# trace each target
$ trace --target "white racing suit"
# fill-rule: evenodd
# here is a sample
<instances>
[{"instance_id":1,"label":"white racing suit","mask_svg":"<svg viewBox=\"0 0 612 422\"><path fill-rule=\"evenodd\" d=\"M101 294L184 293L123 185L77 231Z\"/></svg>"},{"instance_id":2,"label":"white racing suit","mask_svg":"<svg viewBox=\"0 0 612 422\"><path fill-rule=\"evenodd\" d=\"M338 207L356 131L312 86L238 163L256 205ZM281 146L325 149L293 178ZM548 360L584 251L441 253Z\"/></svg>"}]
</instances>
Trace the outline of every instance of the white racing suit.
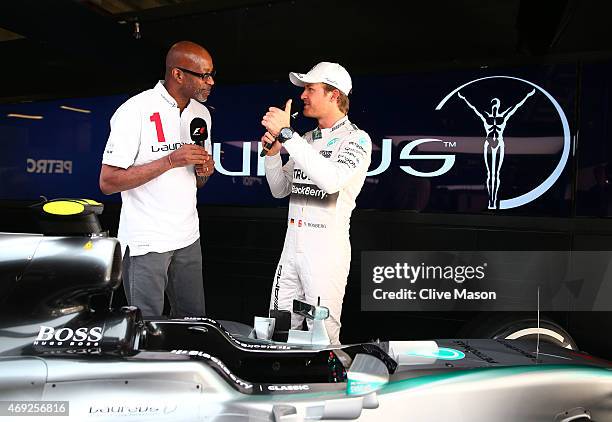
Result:
<instances>
[{"instance_id":1,"label":"white racing suit","mask_svg":"<svg viewBox=\"0 0 612 422\"><path fill-rule=\"evenodd\" d=\"M292 310L293 299L298 299L316 306L320 297L320 304L329 308L331 314L325 323L332 344L339 344L340 320L351 255L349 236L350 218L357 196L362 188L371 159L371 141L367 133L359 129L345 117L328 129L316 129L307 133L302 138L297 133L283 144L291 157L283 167L280 154L265 158L266 176L273 196L279 198L290 195L287 231L283 249L274 279L270 305L270 309ZM292 313L292 328L299 329L303 322L303 317Z\"/></svg>"}]
</instances>

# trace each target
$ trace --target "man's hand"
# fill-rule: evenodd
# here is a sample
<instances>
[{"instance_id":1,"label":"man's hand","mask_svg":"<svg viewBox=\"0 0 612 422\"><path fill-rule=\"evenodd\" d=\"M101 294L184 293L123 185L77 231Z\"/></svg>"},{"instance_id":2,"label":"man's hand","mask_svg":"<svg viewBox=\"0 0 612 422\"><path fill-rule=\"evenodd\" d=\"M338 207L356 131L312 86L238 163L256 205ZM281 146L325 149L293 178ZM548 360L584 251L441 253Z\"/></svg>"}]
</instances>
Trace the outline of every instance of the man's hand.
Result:
<instances>
[{"instance_id":1,"label":"man's hand","mask_svg":"<svg viewBox=\"0 0 612 422\"><path fill-rule=\"evenodd\" d=\"M197 176L204 177L210 177L214 172L214 167L215 163L213 159L211 158L204 164L196 164L195 167L195 171Z\"/></svg>"},{"instance_id":2,"label":"man's hand","mask_svg":"<svg viewBox=\"0 0 612 422\"><path fill-rule=\"evenodd\" d=\"M263 148L267 145L265 144L271 143L272 145L266 154L266 156L272 156L277 155L280 151L282 147L282 143L275 141L275 137L270 134L270 132L265 132L261 139L262 144L262 148Z\"/></svg>"},{"instance_id":3,"label":"man's hand","mask_svg":"<svg viewBox=\"0 0 612 422\"><path fill-rule=\"evenodd\" d=\"M290 98L286 103L284 110L274 107L270 107L267 113L264 115L261 123L272 136L276 137L281 129L285 127L290 127L290 116L292 100Z\"/></svg>"},{"instance_id":4,"label":"man's hand","mask_svg":"<svg viewBox=\"0 0 612 422\"><path fill-rule=\"evenodd\" d=\"M193 144L185 144L170 154L148 163L140 165L133 165L126 169L103 164L100 174L100 188L104 194L109 194L120 192L138 187L154 179L174 167L181 167L189 165L201 166L208 169L203 173L210 175L214 170L214 162L209 154L203 147Z\"/></svg>"},{"instance_id":5,"label":"man's hand","mask_svg":"<svg viewBox=\"0 0 612 422\"><path fill-rule=\"evenodd\" d=\"M207 151L201 146L193 144L184 144L168 156L172 168L177 167L181 167L191 165L205 165L211 158Z\"/></svg>"}]
</instances>

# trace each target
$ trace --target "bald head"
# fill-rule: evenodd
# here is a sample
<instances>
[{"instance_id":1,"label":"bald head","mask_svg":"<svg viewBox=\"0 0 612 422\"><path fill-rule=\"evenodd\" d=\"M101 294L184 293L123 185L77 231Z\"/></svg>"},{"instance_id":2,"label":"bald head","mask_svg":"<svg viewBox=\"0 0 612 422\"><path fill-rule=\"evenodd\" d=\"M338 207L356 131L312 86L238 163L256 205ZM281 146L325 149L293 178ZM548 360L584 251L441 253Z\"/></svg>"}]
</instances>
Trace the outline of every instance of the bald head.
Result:
<instances>
[{"instance_id":1,"label":"bald head","mask_svg":"<svg viewBox=\"0 0 612 422\"><path fill-rule=\"evenodd\" d=\"M214 68L212 58L208 51L198 44L188 41L182 41L173 45L168 52L166 56L165 71L165 86L168 91L177 101L182 110L191 98L195 99L201 102L206 101L214 83Z\"/></svg>"},{"instance_id":2,"label":"bald head","mask_svg":"<svg viewBox=\"0 0 612 422\"><path fill-rule=\"evenodd\" d=\"M209 64L212 66L212 57L205 48L195 43L188 41L181 41L176 43L171 47L166 56L166 61L165 65L166 69L166 77L173 67L182 67L192 69L198 69Z\"/></svg>"}]
</instances>

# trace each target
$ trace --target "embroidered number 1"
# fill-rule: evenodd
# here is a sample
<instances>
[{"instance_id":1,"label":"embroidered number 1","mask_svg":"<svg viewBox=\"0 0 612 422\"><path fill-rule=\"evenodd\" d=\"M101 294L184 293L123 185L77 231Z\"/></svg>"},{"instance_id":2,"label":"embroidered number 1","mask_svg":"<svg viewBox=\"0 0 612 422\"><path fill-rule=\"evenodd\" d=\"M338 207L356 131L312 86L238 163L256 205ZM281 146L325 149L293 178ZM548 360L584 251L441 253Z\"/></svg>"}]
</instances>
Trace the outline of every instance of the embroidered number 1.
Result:
<instances>
[{"instance_id":1,"label":"embroidered number 1","mask_svg":"<svg viewBox=\"0 0 612 422\"><path fill-rule=\"evenodd\" d=\"M165 142L165 138L159 112L154 112L150 117L150 121L154 123L156 129L158 142Z\"/></svg>"}]
</instances>

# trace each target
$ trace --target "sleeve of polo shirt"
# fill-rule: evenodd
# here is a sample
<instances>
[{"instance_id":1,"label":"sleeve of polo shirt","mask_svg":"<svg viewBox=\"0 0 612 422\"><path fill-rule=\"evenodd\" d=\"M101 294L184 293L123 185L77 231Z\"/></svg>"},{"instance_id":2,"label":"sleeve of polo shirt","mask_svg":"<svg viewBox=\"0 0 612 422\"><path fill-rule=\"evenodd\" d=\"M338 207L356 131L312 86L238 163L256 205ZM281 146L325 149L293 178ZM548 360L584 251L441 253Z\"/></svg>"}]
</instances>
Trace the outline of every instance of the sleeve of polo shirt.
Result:
<instances>
[{"instance_id":1,"label":"sleeve of polo shirt","mask_svg":"<svg viewBox=\"0 0 612 422\"><path fill-rule=\"evenodd\" d=\"M213 154L212 141L212 120L211 115L209 110L204 106L206 112L203 116L206 122L208 129L208 137L204 142L204 147L207 152L211 155Z\"/></svg>"},{"instance_id":2,"label":"sleeve of polo shirt","mask_svg":"<svg viewBox=\"0 0 612 422\"><path fill-rule=\"evenodd\" d=\"M337 153L333 159L327 159L309 145L306 140L295 133L293 137L285 142L284 146L290 154L292 158L315 184L329 194L337 192L351 180L353 176L362 172L365 174L370 164L372 147L370 138L364 131L358 130L351 133L342 139Z\"/></svg>"},{"instance_id":3,"label":"sleeve of polo shirt","mask_svg":"<svg viewBox=\"0 0 612 422\"><path fill-rule=\"evenodd\" d=\"M102 163L105 164L126 169L134 164L140 146L141 124L141 117L140 112L134 102L128 101L120 106L113 115L110 121L111 130L103 156Z\"/></svg>"}]
</instances>

